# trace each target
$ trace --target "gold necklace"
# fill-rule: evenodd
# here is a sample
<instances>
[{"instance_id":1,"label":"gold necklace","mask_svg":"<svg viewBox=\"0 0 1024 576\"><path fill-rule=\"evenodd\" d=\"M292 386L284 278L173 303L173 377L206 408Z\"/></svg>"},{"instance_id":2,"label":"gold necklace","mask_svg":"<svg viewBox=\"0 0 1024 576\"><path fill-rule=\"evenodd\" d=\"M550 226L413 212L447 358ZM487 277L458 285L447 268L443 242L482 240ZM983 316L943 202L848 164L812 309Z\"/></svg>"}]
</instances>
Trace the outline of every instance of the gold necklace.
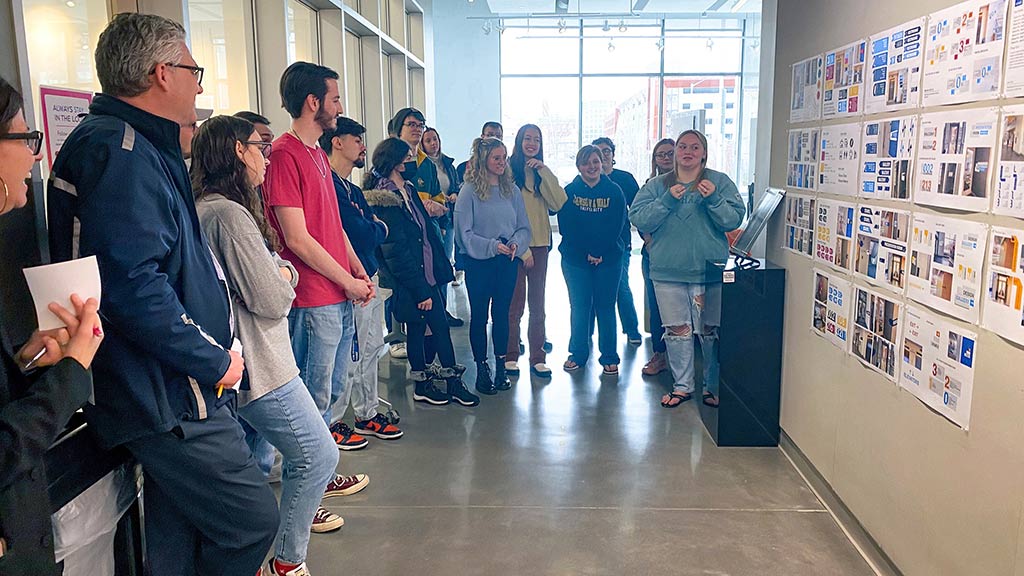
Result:
<instances>
[{"instance_id":1,"label":"gold necklace","mask_svg":"<svg viewBox=\"0 0 1024 576\"><path fill-rule=\"evenodd\" d=\"M292 129L289 133L298 140L307 153L307 154L313 162L318 172L322 178L326 178L327 174L326 169L322 170L319 163L316 160L313 154L310 152L309 147L307 147L294 129Z\"/></svg>"}]
</instances>

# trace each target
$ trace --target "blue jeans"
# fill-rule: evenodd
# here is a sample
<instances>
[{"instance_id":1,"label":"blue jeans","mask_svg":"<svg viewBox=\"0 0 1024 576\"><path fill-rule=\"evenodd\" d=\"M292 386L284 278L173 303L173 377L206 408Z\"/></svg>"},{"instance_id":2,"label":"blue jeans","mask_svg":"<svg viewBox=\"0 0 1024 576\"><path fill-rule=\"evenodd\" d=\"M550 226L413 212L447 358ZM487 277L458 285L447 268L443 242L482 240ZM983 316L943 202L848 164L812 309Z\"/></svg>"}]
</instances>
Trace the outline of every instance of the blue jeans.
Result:
<instances>
[{"instance_id":1,"label":"blue jeans","mask_svg":"<svg viewBox=\"0 0 1024 576\"><path fill-rule=\"evenodd\" d=\"M305 562L313 516L322 499L325 488L335 473L338 461L338 450L316 404L300 378L296 377L282 386L239 408L237 414L258 433L246 435L246 440L257 459L269 453L269 464L273 463L273 446L281 452L283 459L282 491L280 505L280 521L275 542L274 553L276 558L289 563ZM270 466L259 463L264 472L269 472Z\"/></svg>"},{"instance_id":2,"label":"blue jeans","mask_svg":"<svg viewBox=\"0 0 1024 576\"><path fill-rule=\"evenodd\" d=\"M618 288L616 296L619 317L622 327L622 332L628 336L639 337L639 327L638 317L629 283L629 274L630 252L628 249L623 253L621 272L621 278L618 284Z\"/></svg>"},{"instance_id":3,"label":"blue jeans","mask_svg":"<svg viewBox=\"0 0 1024 576\"><path fill-rule=\"evenodd\" d=\"M594 266L587 263L582 265L571 263L563 257L561 266L568 290L570 309L570 324L571 334L568 348L573 362L582 365L588 361L591 350L591 317L596 316L598 332L598 348L600 352L599 362L603 365L618 364L620 360L617 351L617 336L615 312L615 298L621 276L621 266L615 262Z\"/></svg>"},{"instance_id":4,"label":"blue jeans","mask_svg":"<svg viewBox=\"0 0 1024 576\"><path fill-rule=\"evenodd\" d=\"M694 334L699 338L703 355L704 381L704 391L718 396L719 373L718 350L718 328L720 321L720 284L703 284L653 281L665 331L664 336L669 364L674 378L673 392L689 394L695 391L695 343Z\"/></svg>"},{"instance_id":5,"label":"blue jeans","mask_svg":"<svg viewBox=\"0 0 1024 576\"><path fill-rule=\"evenodd\" d=\"M642 257L642 271L644 280L646 297L650 315L649 320L653 351L657 353L664 353L667 349L663 338L664 332L660 311L654 286L654 282L650 278L650 257L648 251L645 249L641 251Z\"/></svg>"},{"instance_id":6,"label":"blue jeans","mask_svg":"<svg viewBox=\"0 0 1024 576\"><path fill-rule=\"evenodd\" d=\"M289 328L293 352L301 377L328 426L332 421L331 408L342 395L346 384L347 368L351 361L354 332L352 302L346 301L337 304L305 308L293 308L288 314Z\"/></svg>"}]
</instances>

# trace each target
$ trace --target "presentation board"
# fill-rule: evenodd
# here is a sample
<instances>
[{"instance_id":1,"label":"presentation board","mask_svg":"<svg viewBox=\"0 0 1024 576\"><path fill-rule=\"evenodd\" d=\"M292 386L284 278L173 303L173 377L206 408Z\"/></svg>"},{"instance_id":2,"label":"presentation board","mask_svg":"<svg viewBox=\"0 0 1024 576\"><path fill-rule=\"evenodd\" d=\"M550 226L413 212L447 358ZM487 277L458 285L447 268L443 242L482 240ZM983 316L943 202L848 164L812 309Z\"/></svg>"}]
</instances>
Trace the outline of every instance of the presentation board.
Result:
<instances>
[{"instance_id":1,"label":"presentation board","mask_svg":"<svg viewBox=\"0 0 1024 576\"><path fill-rule=\"evenodd\" d=\"M819 129L815 128L789 130L787 153L787 187L811 191L816 190L818 177Z\"/></svg>"},{"instance_id":2,"label":"presentation board","mask_svg":"<svg viewBox=\"0 0 1024 576\"><path fill-rule=\"evenodd\" d=\"M893 382L897 382L897 367L896 344L899 340L899 332L902 324L903 304L893 296L874 291L860 286L854 286L855 298L853 304L853 328L850 340L850 351L864 365L880 373Z\"/></svg>"},{"instance_id":3,"label":"presentation board","mask_svg":"<svg viewBox=\"0 0 1024 576\"><path fill-rule=\"evenodd\" d=\"M914 300L964 321L977 325L980 314L985 248L988 232L986 224L915 212L912 227L910 265L907 295Z\"/></svg>"},{"instance_id":4,"label":"presentation board","mask_svg":"<svg viewBox=\"0 0 1024 576\"><path fill-rule=\"evenodd\" d=\"M994 107L925 114L921 116L914 203L919 204L979 212L989 210L992 167L997 140L998 112Z\"/></svg>"},{"instance_id":5,"label":"presentation board","mask_svg":"<svg viewBox=\"0 0 1024 576\"><path fill-rule=\"evenodd\" d=\"M863 127L860 181L860 195L871 199L910 201L914 169L914 155L917 144L918 116L904 116L882 120L872 120L864 122Z\"/></svg>"},{"instance_id":6,"label":"presentation board","mask_svg":"<svg viewBox=\"0 0 1024 576\"><path fill-rule=\"evenodd\" d=\"M905 287L905 275L907 262L910 221L910 212L905 210L892 209L866 204L858 205L854 250L854 273L864 278L873 284L902 293Z\"/></svg>"},{"instance_id":7,"label":"presentation board","mask_svg":"<svg viewBox=\"0 0 1024 576\"><path fill-rule=\"evenodd\" d=\"M922 402L966 431L969 427L977 346L977 334L960 328L952 323L922 308L908 305L905 311L905 325L903 329L900 377L900 386L910 392Z\"/></svg>"},{"instance_id":8,"label":"presentation board","mask_svg":"<svg viewBox=\"0 0 1024 576\"><path fill-rule=\"evenodd\" d=\"M853 196L857 196L859 179L861 142L861 124L840 124L821 127L820 132L819 175L818 192Z\"/></svg>"},{"instance_id":9,"label":"presentation board","mask_svg":"<svg viewBox=\"0 0 1024 576\"><path fill-rule=\"evenodd\" d=\"M1007 8L1007 0L969 0L932 14L928 19L922 89L922 106L930 106L960 103L995 98L999 95L1002 69Z\"/></svg>"},{"instance_id":10,"label":"presentation board","mask_svg":"<svg viewBox=\"0 0 1024 576\"><path fill-rule=\"evenodd\" d=\"M789 250L809 257L813 256L814 248L815 198L811 196L795 194L787 194L785 198L786 207L785 218L785 229L783 247Z\"/></svg>"},{"instance_id":11,"label":"presentation board","mask_svg":"<svg viewBox=\"0 0 1024 576\"><path fill-rule=\"evenodd\" d=\"M865 95L865 112L869 114L894 111L917 107L920 103L920 88L923 65L924 45L924 29L927 18L921 17L878 34L872 35L868 42L869 53L867 61L869 67Z\"/></svg>"},{"instance_id":12,"label":"presentation board","mask_svg":"<svg viewBox=\"0 0 1024 576\"><path fill-rule=\"evenodd\" d=\"M820 54L793 64L792 73L790 112L790 122L794 123L817 120L821 118L822 78L822 59Z\"/></svg>"},{"instance_id":13,"label":"presentation board","mask_svg":"<svg viewBox=\"0 0 1024 576\"><path fill-rule=\"evenodd\" d=\"M853 116L863 114L863 90L866 54L866 41L860 40L825 53L823 64L822 118L826 119Z\"/></svg>"},{"instance_id":14,"label":"presentation board","mask_svg":"<svg viewBox=\"0 0 1024 576\"><path fill-rule=\"evenodd\" d=\"M818 197L816 204L817 213L815 226L816 238L815 259L825 263L832 267L845 272L850 272L852 267L853 238L856 219L856 204Z\"/></svg>"},{"instance_id":15,"label":"presentation board","mask_svg":"<svg viewBox=\"0 0 1024 576\"><path fill-rule=\"evenodd\" d=\"M852 283L848 280L820 269L814 269L814 296L811 325L813 331L843 351L847 350L850 303L852 299Z\"/></svg>"},{"instance_id":16,"label":"presentation board","mask_svg":"<svg viewBox=\"0 0 1024 576\"><path fill-rule=\"evenodd\" d=\"M985 290L986 298L981 325L1008 340L1024 345L1024 287L1024 229L1015 229L993 226L989 243L989 270Z\"/></svg>"},{"instance_id":17,"label":"presentation board","mask_svg":"<svg viewBox=\"0 0 1024 576\"><path fill-rule=\"evenodd\" d=\"M1024 219L1024 106L1019 105L1004 108L1001 123L999 158L995 176L995 191L993 203L993 213Z\"/></svg>"}]
</instances>

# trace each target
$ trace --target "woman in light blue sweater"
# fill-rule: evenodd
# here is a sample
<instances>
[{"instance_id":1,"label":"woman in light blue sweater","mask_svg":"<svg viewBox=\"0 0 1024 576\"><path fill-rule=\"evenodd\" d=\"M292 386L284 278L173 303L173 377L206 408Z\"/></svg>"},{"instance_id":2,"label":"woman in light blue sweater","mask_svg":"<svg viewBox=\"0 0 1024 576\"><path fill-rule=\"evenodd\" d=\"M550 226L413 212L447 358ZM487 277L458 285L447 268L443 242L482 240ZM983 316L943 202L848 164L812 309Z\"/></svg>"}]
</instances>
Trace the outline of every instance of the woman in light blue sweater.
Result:
<instances>
[{"instance_id":1,"label":"woman in light blue sweater","mask_svg":"<svg viewBox=\"0 0 1024 576\"><path fill-rule=\"evenodd\" d=\"M476 388L480 393L490 395L499 390L508 390L511 385L505 373L505 361L509 332L509 311L518 273L515 258L522 256L530 246L531 230L523 199L507 166L507 150L500 140L492 138L479 138L474 140L465 178L455 206L455 226L460 243L467 256L465 279L470 303L470 340L477 368ZM495 370L493 380L488 362L487 325L489 315L492 321L492 341L495 357Z\"/></svg>"},{"instance_id":2,"label":"woman in light blue sweater","mask_svg":"<svg viewBox=\"0 0 1024 576\"><path fill-rule=\"evenodd\" d=\"M652 235L647 247L650 254L650 277L653 281L664 327L667 353L674 380L673 390L662 398L662 406L673 408L691 399L694 392L694 333L700 338L704 357L704 403L713 407L718 406L717 311L710 308L705 312L706 260L725 260L728 256L728 242L724 234L742 224L745 208L736 186L727 175L707 168L707 139L700 131L687 130L676 139L675 170L649 180L639 192L629 212L630 221L639 229Z\"/></svg>"}]
</instances>

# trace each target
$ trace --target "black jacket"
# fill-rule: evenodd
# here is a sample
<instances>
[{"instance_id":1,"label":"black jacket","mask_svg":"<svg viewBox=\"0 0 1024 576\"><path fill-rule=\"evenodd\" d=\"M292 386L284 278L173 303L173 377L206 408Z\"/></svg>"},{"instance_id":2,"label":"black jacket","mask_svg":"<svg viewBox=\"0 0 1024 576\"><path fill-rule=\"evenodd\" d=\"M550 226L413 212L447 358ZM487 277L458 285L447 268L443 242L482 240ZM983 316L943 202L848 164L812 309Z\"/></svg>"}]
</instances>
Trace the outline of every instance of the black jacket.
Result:
<instances>
[{"instance_id":1,"label":"black jacket","mask_svg":"<svg viewBox=\"0 0 1024 576\"><path fill-rule=\"evenodd\" d=\"M197 216L189 176L182 157L177 123L148 113L102 93L95 98L88 114L69 136L56 159L50 179L48 216L51 253L55 262L72 258L76 218L80 224L79 247L82 256L96 255L101 273L105 339L93 362L96 406L86 406L85 414L106 449L148 435L170 431L182 421L202 420L236 395L232 390L217 398L216 385L229 366L232 335L226 285L213 260Z\"/></svg>"},{"instance_id":2,"label":"black jacket","mask_svg":"<svg viewBox=\"0 0 1024 576\"><path fill-rule=\"evenodd\" d=\"M427 282L424 272L423 233L398 190L377 189L365 191L366 199L376 214L388 227L388 237L377 249L381 285L394 291L392 310L395 317L399 322L423 322L423 313L416 307L418 303L432 297L439 287L454 280L454 274L435 226L430 225L431 220L417 194L411 194L412 207L419 212L427 226L427 236L431 245L435 286L431 287Z\"/></svg>"},{"instance_id":3,"label":"black jacket","mask_svg":"<svg viewBox=\"0 0 1024 576\"><path fill-rule=\"evenodd\" d=\"M14 351L5 340L0 351L0 536L4 541L5 552L0 559L0 576L55 576L62 573L55 563L52 533L50 501L47 491L48 483L43 456L76 410L89 399L92 388L91 375L74 359L65 359L52 366L24 376L13 361Z\"/></svg>"}]
</instances>

